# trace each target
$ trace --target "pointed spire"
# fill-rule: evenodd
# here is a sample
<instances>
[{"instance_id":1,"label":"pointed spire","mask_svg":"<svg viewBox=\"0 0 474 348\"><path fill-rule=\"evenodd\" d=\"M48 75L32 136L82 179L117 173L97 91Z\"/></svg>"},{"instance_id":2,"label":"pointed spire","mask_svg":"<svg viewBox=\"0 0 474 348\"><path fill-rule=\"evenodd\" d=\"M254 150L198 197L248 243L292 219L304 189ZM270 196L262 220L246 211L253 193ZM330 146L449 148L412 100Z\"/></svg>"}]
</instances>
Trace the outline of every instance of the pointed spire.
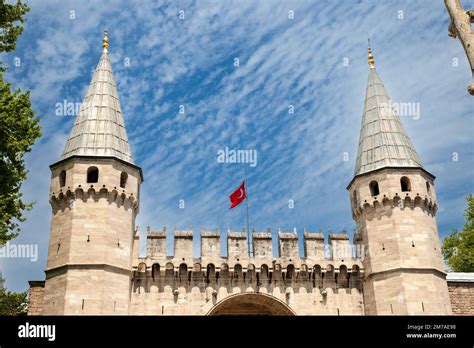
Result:
<instances>
[{"instance_id":1,"label":"pointed spire","mask_svg":"<svg viewBox=\"0 0 474 348\"><path fill-rule=\"evenodd\" d=\"M376 71L371 50L369 45L368 54L369 70L364 109L360 134L358 150L354 175L360 175L384 167L422 167L421 161L398 115L392 106L391 100L385 88Z\"/></svg>"},{"instance_id":2,"label":"pointed spire","mask_svg":"<svg viewBox=\"0 0 474 348\"><path fill-rule=\"evenodd\" d=\"M120 102L116 86L108 53L109 42L107 30L105 30L103 41L103 52L95 71L79 112L77 116L61 157L62 160L75 155L115 157L133 164L132 157L121 109Z\"/></svg>"},{"instance_id":3,"label":"pointed spire","mask_svg":"<svg viewBox=\"0 0 474 348\"><path fill-rule=\"evenodd\" d=\"M103 52L108 52L109 43L108 40L108 30L106 29L104 30L103 47Z\"/></svg>"},{"instance_id":4,"label":"pointed spire","mask_svg":"<svg viewBox=\"0 0 474 348\"><path fill-rule=\"evenodd\" d=\"M375 68L374 62L374 58L371 51L370 40L370 38L368 38L368 63L370 68L373 69Z\"/></svg>"}]
</instances>

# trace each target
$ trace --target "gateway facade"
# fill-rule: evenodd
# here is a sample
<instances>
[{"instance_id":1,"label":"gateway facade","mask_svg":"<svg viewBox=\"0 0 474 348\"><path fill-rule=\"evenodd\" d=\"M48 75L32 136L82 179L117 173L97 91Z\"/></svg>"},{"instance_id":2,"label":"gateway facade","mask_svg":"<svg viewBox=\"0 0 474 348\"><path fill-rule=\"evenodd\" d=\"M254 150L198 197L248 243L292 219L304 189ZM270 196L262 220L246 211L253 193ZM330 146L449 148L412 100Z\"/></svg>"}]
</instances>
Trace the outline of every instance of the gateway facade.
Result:
<instances>
[{"instance_id":1,"label":"gateway facade","mask_svg":"<svg viewBox=\"0 0 474 348\"><path fill-rule=\"evenodd\" d=\"M357 225L353 243L363 254L353 252L346 234L330 232L326 244L322 232L303 232L304 257L299 254L297 232L278 231L278 258L273 256L271 231L252 231L252 257L248 254L247 233L227 231L227 256L222 257L219 231L201 231L201 256L193 259L193 231L147 231L147 257L139 257L139 232L135 225L140 203L140 186L143 181L142 171L133 161L108 52L108 39L105 35L102 55L60 160L50 166L52 171L50 195L52 214L51 232L44 290L39 291L29 308L45 315L79 314L154 315L251 315L255 314L274 315L387 315L452 314L435 217L437 206L434 181L435 177L425 169L396 112L390 106L390 99L375 69L373 57L369 47L369 72L355 173L348 187L353 217ZM174 238L174 256L166 256L166 236ZM32 291L42 286L33 281Z\"/></svg>"}]
</instances>

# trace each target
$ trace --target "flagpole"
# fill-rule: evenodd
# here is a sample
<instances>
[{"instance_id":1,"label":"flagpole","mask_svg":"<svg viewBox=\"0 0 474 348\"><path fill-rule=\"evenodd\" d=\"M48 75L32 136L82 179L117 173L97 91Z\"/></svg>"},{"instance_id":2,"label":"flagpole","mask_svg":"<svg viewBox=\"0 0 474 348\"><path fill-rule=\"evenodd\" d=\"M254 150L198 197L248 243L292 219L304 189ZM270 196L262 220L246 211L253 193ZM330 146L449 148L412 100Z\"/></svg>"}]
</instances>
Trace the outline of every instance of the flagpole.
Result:
<instances>
[{"instance_id":1,"label":"flagpole","mask_svg":"<svg viewBox=\"0 0 474 348\"><path fill-rule=\"evenodd\" d=\"M248 193L248 187L246 173L246 169L244 169L244 177L246 193L246 208L247 226L247 233L248 249L248 253L249 257L251 256L251 252L250 247L251 246L250 239L249 219L249 212Z\"/></svg>"}]
</instances>

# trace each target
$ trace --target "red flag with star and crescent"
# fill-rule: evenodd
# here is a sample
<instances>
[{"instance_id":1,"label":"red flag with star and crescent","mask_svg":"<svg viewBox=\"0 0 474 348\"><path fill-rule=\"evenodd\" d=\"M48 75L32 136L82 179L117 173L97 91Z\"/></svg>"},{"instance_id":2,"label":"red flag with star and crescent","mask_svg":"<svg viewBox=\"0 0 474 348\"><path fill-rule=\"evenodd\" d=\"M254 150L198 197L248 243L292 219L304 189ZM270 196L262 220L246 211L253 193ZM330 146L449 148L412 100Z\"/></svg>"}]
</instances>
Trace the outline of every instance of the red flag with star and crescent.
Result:
<instances>
[{"instance_id":1,"label":"red flag with star and crescent","mask_svg":"<svg viewBox=\"0 0 474 348\"><path fill-rule=\"evenodd\" d=\"M238 189L232 193L229 197L231 202L231 205L229 209L231 209L237 206L241 203L243 202L246 197L246 193L245 180L244 180Z\"/></svg>"}]
</instances>

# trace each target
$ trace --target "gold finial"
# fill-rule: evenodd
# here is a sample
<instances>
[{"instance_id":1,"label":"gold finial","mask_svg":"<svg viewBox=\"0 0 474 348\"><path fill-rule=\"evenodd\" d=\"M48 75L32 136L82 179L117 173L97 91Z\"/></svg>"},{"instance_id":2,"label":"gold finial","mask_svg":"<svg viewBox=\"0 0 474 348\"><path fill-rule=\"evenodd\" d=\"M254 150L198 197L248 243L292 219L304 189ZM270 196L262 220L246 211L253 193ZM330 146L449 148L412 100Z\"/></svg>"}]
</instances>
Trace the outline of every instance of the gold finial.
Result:
<instances>
[{"instance_id":1,"label":"gold finial","mask_svg":"<svg viewBox=\"0 0 474 348\"><path fill-rule=\"evenodd\" d=\"M374 68L375 67L374 64L374 58L371 51L370 42L370 38L368 38L368 63L370 68Z\"/></svg>"},{"instance_id":2,"label":"gold finial","mask_svg":"<svg viewBox=\"0 0 474 348\"><path fill-rule=\"evenodd\" d=\"M108 33L107 29L104 30L103 47L103 51L106 52L109 46L108 39Z\"/></svg>"}]
</instances>

